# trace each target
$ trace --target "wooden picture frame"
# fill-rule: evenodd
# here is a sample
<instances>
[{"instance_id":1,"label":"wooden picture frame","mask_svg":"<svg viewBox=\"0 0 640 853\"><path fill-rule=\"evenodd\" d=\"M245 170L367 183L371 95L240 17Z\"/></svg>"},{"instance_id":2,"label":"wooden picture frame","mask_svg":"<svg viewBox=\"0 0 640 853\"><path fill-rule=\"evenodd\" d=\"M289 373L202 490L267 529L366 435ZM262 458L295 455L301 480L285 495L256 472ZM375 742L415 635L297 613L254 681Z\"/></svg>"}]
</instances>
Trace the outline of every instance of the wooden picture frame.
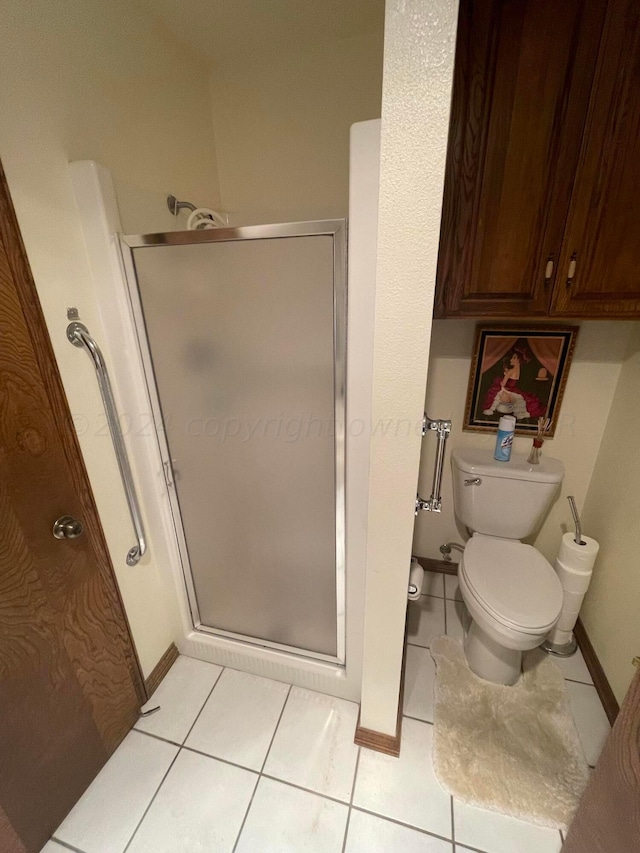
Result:
<instances>
[{"instance_id":1,"label":"wooden picture frame","mask_svg":"<svg viewBox=\"0 0 640 853\"><path fill-rule=\"evenodd\" d=\"M544 326L478 325L476 331L463 426L464 431L495 432L500 418L504 413L516 416L516 435L536 435L539 417L549 418L550 424L545 437L554 436L579 327L575 326Z\"/></svg>"}]
</instances>

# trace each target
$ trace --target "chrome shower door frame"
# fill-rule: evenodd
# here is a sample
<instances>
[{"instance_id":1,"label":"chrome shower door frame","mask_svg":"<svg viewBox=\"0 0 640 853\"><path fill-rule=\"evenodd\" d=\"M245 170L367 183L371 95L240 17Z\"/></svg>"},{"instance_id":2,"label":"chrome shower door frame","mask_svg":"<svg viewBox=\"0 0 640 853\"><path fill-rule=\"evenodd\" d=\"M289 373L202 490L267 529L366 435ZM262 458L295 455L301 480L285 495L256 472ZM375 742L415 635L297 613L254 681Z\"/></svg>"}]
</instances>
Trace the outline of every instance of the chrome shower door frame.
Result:
<instances>
[{"instance_id":1,"label":"chrome shower door frame","mask_svg":"<svg viewBox=\"0 0 640 853\"><path fill-rule=\"evenodd\" d=\"M346 345L347 323L346 244L346 220L330 220L171 232L143 235L121 235L120 245L137 342L143 366L154 425L180 558L185 591L194 630L288 653L344 666L346 648L345 479L346 415ZM333 240L333 275L334 437L336 598L337 654L332 656L202 625L177 494L170 476L171 460L167 438L164 431L162 413L138 286L133 250L143 248L249 240L258 240L329 235Z\"/></svg>"}]
</instances>

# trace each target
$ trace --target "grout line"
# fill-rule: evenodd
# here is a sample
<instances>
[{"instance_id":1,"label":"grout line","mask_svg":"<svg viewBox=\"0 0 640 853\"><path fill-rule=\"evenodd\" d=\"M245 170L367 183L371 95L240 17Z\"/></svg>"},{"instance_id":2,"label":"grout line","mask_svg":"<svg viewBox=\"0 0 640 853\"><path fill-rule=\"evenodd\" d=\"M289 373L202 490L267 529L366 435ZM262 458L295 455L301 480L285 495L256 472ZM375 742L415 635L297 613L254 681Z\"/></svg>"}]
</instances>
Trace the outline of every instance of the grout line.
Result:
<instances>
[{"instance_id":1,"label":"grout line","mask_svg":"<svg viewBox=\"0 0 640 853\"><path fill-rule=\"evenodd\" d=\"M134 726L132 730L143 735L177 747L177 751L167 770L163 776L134 831L124 849L123 853L126 853L133 839L146 815L150 808L182 749L182 744L175 742L154 734L138 729ZM212 687L202 705L195 719L183 741L184 744L201 714L221 676L225 668L222 667ZM77 853L84 853L53 836L53 840L60 844Z\"/></svg>"},{"instance_id":2,"label":"grout line","mask_svg":"<svg viewBox=\"0 0 640 853\"><path fill-rule=\"evenodd\" d=\"M155 800L159 791L171 770L183 747L182 745L176 745L169 741L173 745L178 747L176 754L164 775L153 796L147 806L142 816L128 842L124 849L123 853L128 850L136 834ZM224 667L222 667L213 685L201 707L183 741L183 745L194 727L218 682L224 671ZM148 733L141 732L143 735ZM163 740L161 737L156 739Z\"/></svg>"},{"instance_id":3,"label":"grout line","mask_svg":"<svg viewBox=\"0 0 640 853\"><path fill-rule=\"evenodd\" d=\"M341 849L342 853L345 853L348 835L351 816L353 808L349 807L344 833L343 842Z\"/></svg>"},{"instance_id":4,"label":"grout line","mask_svg":"<svg viewBox=\"0 0 640 853\"><path fill-rule=\"evenodd\" d=\"M447 614L447 601L446 596L443 600L444 604L444 621L445 635L447 635L448 637Z\"/></svg>"},{"instance_id":5,"label":"grout line","mask_svg":"<svg viewBox=\"0 0 640 853\"><path fill-rule=\"evenodd\" d=\"M349 802L324 793L321 793L317 791L277 777L266 773L262 773L259 775L263 778L278 782L301 791L323 798L344 806L349 807Z\"/></svg>"},{"instance_id":6,"label":"grout line","mask_svg":"<svg viewBox=\"0 0 640 853\"><path fill-rule=\"evenodd\" d=\"M259 772L262 774L264 770L270 752L286 706L291 693L292 685L290 684L281 710L267 750Z\"/></svg>"},{"instance_id":7,"label":"grout line","mask_svg":"<svg viewBox=\"0 0 640 853\"><path fill-rule=\"evenodd\" d=\"M425 593L420 593L420 598L430 598L434 599L443 600L444 599L444 595L436 595L438 594L423 592ZM412 601L416 601L416 599L411 599Z\"/></svg>"},{"instance_id":8,"label":"grout line","mask_svg":"<svg viewBox=\"0 0 640 853\"><path fill-rule=\"evenodd\" d=\"M260 777L261 771L248 767L229 760L203 751L190 746L184 745L182 749L210 759L213 761L217 761L255 775Z\"/></svg>"},{"instance_id":9,"label":"grout line","mask_svg":"<svg viewBox=\"0 0 640 853\"><path fill-rule=\"evenodd\" d=\"M83 853L85 852L76 847L58 838L54 834L50 840L52 840L59 845L75 853Z\"/></svg>"},{"instance_id":10,"label":"grout line","mask_svg":"<svg viewBox=\"0 0 640 853\"><path fill-rule=\"evenodd\" d=\"M451 832L453 848L455 853L455 830L454 807L454 801L453 796L450 796L451 823Z\"/></svg>"},{"instance_id":11,"label":"grout line","mask_svg":"<svg viewBox=\"0 0 640 853\"><path fill-rule=\"evenodd\" d=\"M452 839L424 829L420 827L395 819L385 814L381 814L370 810L360 806L353 806L352 808L356 810L382 819L402 827L409 829L427 836L431 838L435 838L452 844Z\"/></svg>"},{"instance_id":12,"label":"grout line","mask_svg":"<svg viewBox=\"0 0 640 853\"><path fill-rule=\"evenodd\" d=\"M403 713L402 717L406 718L433 726L434 722L429 720L425 720L405 713Z\"/></svg>"},{"instance_id":13,"label":"grout line","mask_svg":"<svg viewBox=\"0 0 640 853\"><path fill-rule=\"evenodd\" d=\"M156 798L159 791L175 763L182 749L178 748L177 752L161 780L145 810L136 826L125 847L123 853L126 853L130 846L135 836Z\"/></svg>"},{"instance_id":14,"label":"grout line","mask_svg":"<svg viewBox=\"0 0 640 853\"><path fill-rule=\"evenodd\" d=\"M444 601L444 596L432 595L434 594L428 593L421 593L421 597L433 599L440 601Z\"/></svg>"},{"instance_id":15,"label":"grout line","mask_svg":"<svg viewBox=\"0 0 640 853\"><path fill-rule=\"evenodd\" d=\"M565 681L568 681L572 683L582 684L583 685L592 687L597 691L593 682L590 682L580 681L576 679L565 677ZM553 656L549 659L554 660Z\"/></svg>"},{"instance_id":16,"label":"grout line","mask_svg":"<svg viewBox=\"0 0 640 853\"><path fill-rule=\"evenodd\" d=\"M352 807L353 803L354 793L355 795L355 789L357 778L361 753L361 748L359 745L358 751L352 785L351 794L349 802L349 806Z\"/></svg>"},{"instance_id":17,"label":"grout line","mask_svg":"<svg viewBox=\"0 0 640 853\"><path fill-rule=\"evenodd\" d=\"M135 726L132 730L145 736L150 737L165 743L166 743L179 748L183 745L179 742L170 740L159 735L139 729L138 730Z\"/></svg>"},{"instance_id":18,"label":"grout line","mask_svg":"<svg viewBox=\"0 0 640 853\"><path fill-rule=\"evenodd\" d=\"M192 731L201 715L213 692L218 684L226 668L227 667L222 667L220 672L207 696L187 733L182 742L181 747L185 744Z\"/></svg>"},{"instance_id":19,"label":"grout line","mask_svg":"<svg viewBox=\"0 0 640 853\"><path fill-rule=\"evenodd\" d=\"M244 828L247 819L252 806L253 802L258 786L261 777L259 774L256 779L253 791L249 802L242 821L233 847L232 849L232 853L235 853L238 844Z\"/></svg>"},{"instance_id":20,"label":"grout line","mask_svg":"<svg viewBox=\"0 0 640 853\"><path fill-rule=\"evenodd\" d=\"M349 803L349 809L347 817L342 848L342 853L345 853L348 835L350 820L351 816L356 783L361 753L361 747L358 745L358 749L353 779L352 783L351 792Z\"/></svg>"}]
</instances>

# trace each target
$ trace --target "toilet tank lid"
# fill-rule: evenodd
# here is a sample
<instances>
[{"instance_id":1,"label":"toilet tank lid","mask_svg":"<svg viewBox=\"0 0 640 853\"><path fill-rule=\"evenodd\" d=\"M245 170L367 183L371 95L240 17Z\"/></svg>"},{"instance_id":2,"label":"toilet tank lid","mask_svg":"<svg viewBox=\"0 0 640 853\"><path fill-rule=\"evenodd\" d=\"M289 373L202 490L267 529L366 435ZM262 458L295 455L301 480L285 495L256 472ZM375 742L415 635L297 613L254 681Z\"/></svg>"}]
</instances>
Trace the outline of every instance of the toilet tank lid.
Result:
<instances>
[{"instance_id":1,"label":"toilet tank lid","mask_svg":"<svg viewBox=\"0 0 640 853\"><path fill-rule=\"evenodd\" d=\"M564 474L564 465L560 460L549 457L543 455L539 464L531 464L523 454L512 453L510 462L498 462L493 457L493 450L468 448L455 448L452 453L452 463L461 470L474 476L497 477L542 483L555 484L562 482Z\"/></svg>"}]
</instances>

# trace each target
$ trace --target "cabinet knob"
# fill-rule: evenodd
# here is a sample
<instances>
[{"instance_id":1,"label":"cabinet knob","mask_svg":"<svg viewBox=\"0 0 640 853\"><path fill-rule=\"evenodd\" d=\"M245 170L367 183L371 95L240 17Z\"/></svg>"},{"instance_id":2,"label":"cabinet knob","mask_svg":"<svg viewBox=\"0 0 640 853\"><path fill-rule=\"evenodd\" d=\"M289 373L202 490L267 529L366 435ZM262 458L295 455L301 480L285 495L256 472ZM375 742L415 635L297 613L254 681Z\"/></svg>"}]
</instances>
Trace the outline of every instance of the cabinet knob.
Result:
<instances>
[{"instance_id":1,"label":"cabinet knob","mask_svg":"<svg viewBox=\"0 0 640 853\"><path fill-rule=\"evenodd\" d=\"M545 267L544 284L545 289L549 287L551 280L553 276L554 266L554 256L552 252L547 258Z\"/></svg>"}]
</instances>

